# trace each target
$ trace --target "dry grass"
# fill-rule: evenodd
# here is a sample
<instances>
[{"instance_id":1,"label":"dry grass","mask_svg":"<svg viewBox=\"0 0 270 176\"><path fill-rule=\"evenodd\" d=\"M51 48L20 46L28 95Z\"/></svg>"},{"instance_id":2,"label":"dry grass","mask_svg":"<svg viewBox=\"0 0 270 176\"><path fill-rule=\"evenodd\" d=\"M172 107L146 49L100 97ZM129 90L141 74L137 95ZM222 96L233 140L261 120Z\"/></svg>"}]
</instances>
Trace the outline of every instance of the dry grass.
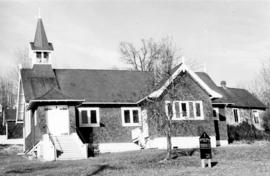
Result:
<instances>
[{"instance_id":1,"label":"dry grass","mask_svg":"<svg viewBox=\"0 0 270 176\"><path fill-rule=\"evenodd\" d=\"M186 152L175 152L179 154L174 157L175 159L166 163L160 163L159 161L163 159L165 155L165 151L161 150L145 150L132 152L109 154L104 154L94 158L90 158L86 160L70 161L43 162L37 161L31 161L19 156L13 154L0 152L0 172L3 175L81 175L89 176L94 175L123 175L127 176L138 175L190 175L211 175L215 176L220 175L245 175L249 176L258 175L263 176L269 175L270 171L270 142L256 142L256 143L248 145L247 144L235 145L228 147L218 148L213 151L214 156L213 161L215 165L213 168L208 168L204 169L200 167L199 152L195 151L192 156L184 156Z\"/></svg>"}]
</instances>

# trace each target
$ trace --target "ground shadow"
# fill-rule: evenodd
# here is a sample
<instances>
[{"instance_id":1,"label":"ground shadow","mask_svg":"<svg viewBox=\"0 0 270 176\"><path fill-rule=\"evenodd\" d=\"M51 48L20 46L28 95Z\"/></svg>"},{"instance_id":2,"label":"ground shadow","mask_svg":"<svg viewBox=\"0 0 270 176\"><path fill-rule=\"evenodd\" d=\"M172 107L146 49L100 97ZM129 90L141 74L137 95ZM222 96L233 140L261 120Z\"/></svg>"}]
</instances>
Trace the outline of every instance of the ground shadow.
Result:
<instances>
[{"instance_id":1,"label":"ground shadow","mask_svg":"<svg viewBox=\"0 0 270 176\"><path fill-rule=\"evenodd\" d=\"M56 153L57 157L58 157L63 154L63 152L59 150L56 150Z\"/></svg>"},{"instance_id":2,"label":"ground shadow","mask_svg":"<svg viewBox=\"0 0 270 176\"><path fill-rule=\"evenodd\" d=\"M218 163L219 162L211 162L211 167L215 167Z\"/></svg>"},{"instance_id":3,"label":"ground shadow","mask_svg":"<svg viewBox=\"0 0 270 176\"><path fill-rule=\"evenodd\" d=\"M20 174L29 173L39 170L37 171L43 170L56 168L58 166L47 165L49 166L38 166L28 167L24 167L16 168L5 171L6 174Z\"/></svg>"},{"instance_id":4,"label":"ground shadow","mask_svg":"<svg viewBox=\"0 0 270 176\"><path fill-rule=\"evenodd\" d=\"M112 170L118 170L122 168L120 168L108 165L98 165L98 168L94 171L88 175L86 176L92 176L98 174L103 171L107 169Z\"/></svg>"}]
</instances>

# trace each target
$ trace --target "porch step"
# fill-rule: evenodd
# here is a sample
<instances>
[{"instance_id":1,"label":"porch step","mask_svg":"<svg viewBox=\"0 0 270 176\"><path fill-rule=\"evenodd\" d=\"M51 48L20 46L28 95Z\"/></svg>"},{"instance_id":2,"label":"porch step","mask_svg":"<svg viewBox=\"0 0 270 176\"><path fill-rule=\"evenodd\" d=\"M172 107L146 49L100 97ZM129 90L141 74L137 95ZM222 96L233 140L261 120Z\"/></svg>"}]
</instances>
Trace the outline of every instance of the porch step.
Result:
<instances>
[{"instance_id":1,"label":"porch step","mask_svg":"<svg viewBox=\"0 0 270 176\"><path fill-rule=\"evenodd\" d=\"M57 160L72 160L81 159L85 159L85 156L83 152L86 152L81 150L83 149L79 146L80 141L79 143L77 140L80 140L72 135L66 135L64 136L53 136L53 139L56 147L57 153Z\"/></svg>"}]
</instances>

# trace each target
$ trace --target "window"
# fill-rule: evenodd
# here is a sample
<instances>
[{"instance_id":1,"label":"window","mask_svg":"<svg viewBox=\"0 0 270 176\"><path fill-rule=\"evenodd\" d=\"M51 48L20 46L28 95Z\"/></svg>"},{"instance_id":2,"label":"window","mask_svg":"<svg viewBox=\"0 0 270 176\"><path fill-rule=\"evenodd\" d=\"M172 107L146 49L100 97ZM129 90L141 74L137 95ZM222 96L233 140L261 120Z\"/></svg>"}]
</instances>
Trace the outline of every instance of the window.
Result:
<instances>
[{"instance_id":1,"label":"window","mask_svg":"<svg viewBox=\"0 0 270 176\"><path fill-rule=\"evenodd\" d=\"M239 121L239 109L233 109L234 119L237 124Z\"/></svg>"},{"instance_id":2,"label":"window","mask_svg":"<svg viewBox=\"0 0 270 176\"><path fill-rule=\"evenodd\" d=\"M141 109L137 107L133 107L129 108L121 108L122 124L124 126L139 126L141 121Z\"/></svg>"},{"instance_id":3,"label":"window","mask_svg":"<svg viewBox=\"0 0 270 176\"><path fill-rule=\"evenodd\" d=\"M49 55L48 52L43 52L43 58L46 58L47 59Z\"/></svg>"},{"instance_id":4,"label":"window","mask_svg":"<svg viewBox=\"0 0 270 176\"><path fill-rule=\"evenodd\" d=\"M180 110L181 112L180 107L180 102L173 102L175 103L174 107L175 105L175 118L180 118L181 115Z\"/></svg>"},{"instance_id":5,"label":"window","mask_svg":"<svg viewBox=\"0 0 270 176\"><path fill-rule=\"evenodd\" d=\"M79 115L80 127L99 127L100 125L99 108L94 108L90 107L92 108L79 108Z\"/></svg>"},{"instance_id":6,"label":"window","mask_svg":"<svg viewBox=\"0 0 270 176\"><path fill-rule=\"evenodd\" d=\"M173 112L171 102L170 101L166 101L165 104L165 111L167 116L172 115Z\"/></svg>"},{"instance_id":7,"label":"window","mask_svg":"<svg viewBox=\"0 0 270 176\"><path fill-rule=\"evenodd\" d=\"M171 102L169 101L165 101L165 111L168 117L170 110L171 109L172 109L172 113L173 115L172 119L174 120L193 119L197 120L198 119L202 119L203 117L203 110L202 101L173 101L173 106L171 107Z\"/></svg>"},{"instance_id":8,"label":"window","mask_svg":"<svg viewBox=\"0 0 270 176\"><path fill-rule=\"evenodd\" d=\"M188 112L187 107L188 103L186 102L181 102L181 117L188 117Z\"/></svg>"},{"instance_id":9,"label":"window","mask_svg":"<svg viewBox=\"0 0 270 176\"><path fill-rule=\"evenodd\" d=\"M195 118L201 118L203 113L202 110L202 101L198 101L194 102L193 109L194 107L194 114Z\"/></svg>"},{"instance_id":10,"label":"window","mask_svg":"<svg viewBox=\"0 0 270 176\"><path fill-rule=\"evenodd\" d=\"M259 112L257 110L253 110L252 113L253 115L254 123L259 124Z\"/></svg>"},{"instance_id":11,"label":"window","mask_svg":"<svg viewBox=\"0 0 270 176\"><path fill-rule=\"evenodd\" d=\"M37 58L41 58L41 52L36 52L36 56Z\"/></svg>"},{"instance_id":12,"label":"window","mask_svg":"<svg viewBox=\"0 0 270 176\"><path fill-rule=\"evenodd\" d=\"M180 120L181 118L185 118L189 116L188 110L189 112L188 103L188 102L177 101L173 101L173 105L172 107L170 101L166 101L165 104L166 104L165 109L166 107L165 111L166 109L166 113L168 116L170 111L173 115L172 119L176 119Z\"/></svg>"}]
</instances>

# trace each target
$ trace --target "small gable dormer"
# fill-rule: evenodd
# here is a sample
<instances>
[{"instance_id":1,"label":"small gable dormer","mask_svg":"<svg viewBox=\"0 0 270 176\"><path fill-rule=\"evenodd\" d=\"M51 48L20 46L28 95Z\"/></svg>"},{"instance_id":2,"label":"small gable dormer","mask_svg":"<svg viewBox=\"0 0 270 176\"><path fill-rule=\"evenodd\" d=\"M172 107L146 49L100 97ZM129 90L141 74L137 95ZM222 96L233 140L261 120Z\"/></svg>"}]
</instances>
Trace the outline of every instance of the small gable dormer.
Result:
<instances>
[{"instance_id":1,"label":"small gable dormer","mask_svg":"<svg viewBox=\"0 0 270 176\"><path fill-rule=\"evenodd\" d=\"M37 65L47 64L51 64L51 55L53 50L53 46L52 43L48 42L43 24L42 19L40 18L38 18L37 26L35 34L34 42L30 42L29 53L29 57L31 58L32 62L32 66Z\"/></svg>"}]
</instances>

